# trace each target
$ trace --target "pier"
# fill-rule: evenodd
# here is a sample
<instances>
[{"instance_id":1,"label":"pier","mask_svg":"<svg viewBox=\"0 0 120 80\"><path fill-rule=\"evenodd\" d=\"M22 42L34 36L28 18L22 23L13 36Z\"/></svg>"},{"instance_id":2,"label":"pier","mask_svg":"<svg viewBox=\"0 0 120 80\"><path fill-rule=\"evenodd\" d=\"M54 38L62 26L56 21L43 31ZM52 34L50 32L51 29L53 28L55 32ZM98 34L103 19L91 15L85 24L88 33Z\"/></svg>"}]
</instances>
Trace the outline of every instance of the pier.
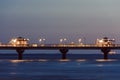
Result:
<instances>
[{"instance_id":1,"label":"pier","mask_svg":"<svg viewBox=\"0 0 120 80\"><path fill-rule=\"evenodd\" d=\"M67 54L69 51L70 50L101 50L102 53L103 51L104 57L102 58L107 59L108 59L108 54L110 51L110 50L114 49L118 49L119 50L120 49L120 45L116 44L117 45L106 47L101 47L94 45L81 45L83 46L75 45L74 46L72 45L73 46L67 45L62 45L64 46L59 45L55 45L57 46L53 45L55 46L51 45L37 46L36 47L32 46L25 46L23 47L19 46L21 47L17 46L19 47L9 46L0 46L0 50L16 50L16 51L18 54L18 59L22 59L24 51L27 50L59 50L62 56L61 58L64 59L66 59Z\"/></svg>"},{"instance_id":2,"label":"pier","mask_svg":"<svg viewBox=\"0 0 120 80\"><path fill-rule=\"evenodd\" d=\"M11 43L9 44L4 45L6 44L0 44L0 50L16 50L16 51L18 54L18 59L21 60L23 56L24 51L27 50L59 50L62 56L61 57L62 59L66 59L67 54L69 51L70 50L102 50L100 51L104 54L103 57L104 59L108 59L108 55L110 51L114 49L118 49L119 51L120 47L120 44L113 44L111 39L110 41L107 37L106 39L106 37L96 42L98 43L94 44L43 44L45 45L41 44L42 45L36 44L29 44L27 43L28 39L25 39L21 37L16 38L18 39L13 39L9 42Z\"/></svg>"}]
</instances>

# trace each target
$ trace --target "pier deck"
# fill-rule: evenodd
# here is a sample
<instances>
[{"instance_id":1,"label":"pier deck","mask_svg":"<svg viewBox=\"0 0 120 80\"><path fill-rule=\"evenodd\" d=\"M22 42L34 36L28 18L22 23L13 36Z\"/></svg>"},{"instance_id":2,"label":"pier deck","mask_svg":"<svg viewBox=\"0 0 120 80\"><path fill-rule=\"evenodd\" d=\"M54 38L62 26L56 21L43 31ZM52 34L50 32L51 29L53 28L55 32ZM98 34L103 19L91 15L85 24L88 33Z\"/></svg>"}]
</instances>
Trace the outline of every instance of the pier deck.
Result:
<instances>
[{"instance_id":1,"label":"pier deck","mask_svg":"<svg viewBox=\"0 0 120 80\"><path fill-rule=\"evenodd\" d=\"M51 44L47 45L48 44L44 45L32 46L31 45L27 46L16 46L6 45L2 45L0 46L0 50L16 50L16 51L18 54L18 59L22 59L22 55L25 50L59 50L60 51L62 55L62 59L66 59L66 55L69 50L83 50L81 49L86 50L101 50L102 51L104 55L104 59L108 59L108 53L109 53L111 49L120 49L120 45L118 44L113 45L109 46L99 46L91 44L81 45L58 45L60 44L54 45L53 44L49 45Z\"/></svg>"}]
</instances>

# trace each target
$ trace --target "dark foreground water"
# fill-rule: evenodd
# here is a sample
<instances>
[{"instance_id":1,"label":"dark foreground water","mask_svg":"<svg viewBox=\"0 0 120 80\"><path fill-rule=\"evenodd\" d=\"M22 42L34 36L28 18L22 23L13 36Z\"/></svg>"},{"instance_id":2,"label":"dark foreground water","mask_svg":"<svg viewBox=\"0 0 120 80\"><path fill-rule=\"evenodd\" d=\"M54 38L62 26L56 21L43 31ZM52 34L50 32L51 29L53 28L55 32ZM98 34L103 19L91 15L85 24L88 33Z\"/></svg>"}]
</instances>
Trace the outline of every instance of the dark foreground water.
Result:
<instances>
[{"instance_id":1,"label":"dark foreground water","mask_svg":"<svg viewBox=\"0 0 120 80\"><path fill-rule=\"evenodd\" d=\"M109 55L109 58L111 59L106 60L102 59L104 55L100 54L68 54L67 57L69 59L64 60L60 60L61 56L60 54L24 54L23 60L17 60L17 54L0 54L0 80L120 80L120 54L113 55Z\"/></svg>"}]
</instances>

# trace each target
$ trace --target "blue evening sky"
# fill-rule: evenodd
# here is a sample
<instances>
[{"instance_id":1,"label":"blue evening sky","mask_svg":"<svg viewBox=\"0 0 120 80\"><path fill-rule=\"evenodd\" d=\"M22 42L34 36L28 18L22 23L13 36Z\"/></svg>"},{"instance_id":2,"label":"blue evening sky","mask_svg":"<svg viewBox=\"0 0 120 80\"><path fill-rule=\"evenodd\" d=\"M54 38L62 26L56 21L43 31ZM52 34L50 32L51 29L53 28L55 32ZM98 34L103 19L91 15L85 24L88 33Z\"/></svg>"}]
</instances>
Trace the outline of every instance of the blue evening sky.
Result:
<instances>
[{"instance_id":1,"label":"blue evening sky","mask_svg":"<svg viewBox=\"0 0 120 80\"><path fill-rule=\"evenodd\" d=\"M11 38L21 36L28 38L30 38L31 42L38 42L38 39L42 37L42 38L46 38L46 43L52 43L59 42L59 38L63 38L65 37L69 39L68 41L77 41L78 38L82 38L82 39L86 40L87 43L94 43L95 39L97 38L101 38L105 36L109 36L108 37L117 39L117 42L120 42L120 32L120 0L0 0L0 41L3 42L8 42Z\"/></svg>"}]
</instances>

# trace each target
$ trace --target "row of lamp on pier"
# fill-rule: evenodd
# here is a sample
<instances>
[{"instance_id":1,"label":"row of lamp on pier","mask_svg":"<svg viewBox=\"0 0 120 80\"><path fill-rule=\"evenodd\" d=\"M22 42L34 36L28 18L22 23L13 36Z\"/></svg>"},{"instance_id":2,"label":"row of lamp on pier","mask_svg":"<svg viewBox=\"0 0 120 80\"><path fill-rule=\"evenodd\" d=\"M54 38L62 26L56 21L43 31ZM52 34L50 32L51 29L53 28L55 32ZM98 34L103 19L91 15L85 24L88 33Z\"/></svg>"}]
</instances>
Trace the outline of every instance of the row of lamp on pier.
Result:
<instances>
[{"instance_id":1,"label":"row of lamp on pier","mask_svg":"<svg viewBox=\"0 0 120 80\"><path fill-rule=\"evenodd\" d=\"M25 47L25 46L29 46L31 45L28 43L29 41L28 37L27 39L22 37L18 37L16 38L12 38L9 43L9 46L16 46L14 47L18 46ZM59 45L66 45L67 39L66 38L63 38L59 39ZM45 40L47 39L43 38L40 38L39 40L39 46L45 46ZM80 37L78 40L79 44L82 44L82 39ZM32 44L31 46L35 46L34 47L38 46L38 44ZM73 45L76 43L72 42L69 44Z\"/></svg>"},{"instance_id":2,"label":"row of lamp on pier","mask_svg":"<svg viewBox=\"0 0 120 80\"><path fill-rule=\"evenodd\" d=\"M10 40L9 45L10 46L18 46L25 47L23 46L27 46L31 45L28 43L29 39L26 39L22 37L17 37L19 38L14 38ZM113 42L115 42L115 39L109 39L106 37L102 38L104 39L97 39L95 45L98 46L113 46L114 45ZM78 44L76 44L73 42L69 43L71 44L66 44L67 40L66 38L61 38L59 41L59 45L63 46L61 45L67 45L71 46L72 44L72 46L77 45L86 45L82 43L82 39L80 37L78 40ZM45 40L47 39L43 38L41 38L40 37L39 42L39 46L45 46ZM37 47L38 45L38 44L32 44L32 46ZM2 46L2 43L0 43L0 46Z\"/></svg>"}]
</instances>

